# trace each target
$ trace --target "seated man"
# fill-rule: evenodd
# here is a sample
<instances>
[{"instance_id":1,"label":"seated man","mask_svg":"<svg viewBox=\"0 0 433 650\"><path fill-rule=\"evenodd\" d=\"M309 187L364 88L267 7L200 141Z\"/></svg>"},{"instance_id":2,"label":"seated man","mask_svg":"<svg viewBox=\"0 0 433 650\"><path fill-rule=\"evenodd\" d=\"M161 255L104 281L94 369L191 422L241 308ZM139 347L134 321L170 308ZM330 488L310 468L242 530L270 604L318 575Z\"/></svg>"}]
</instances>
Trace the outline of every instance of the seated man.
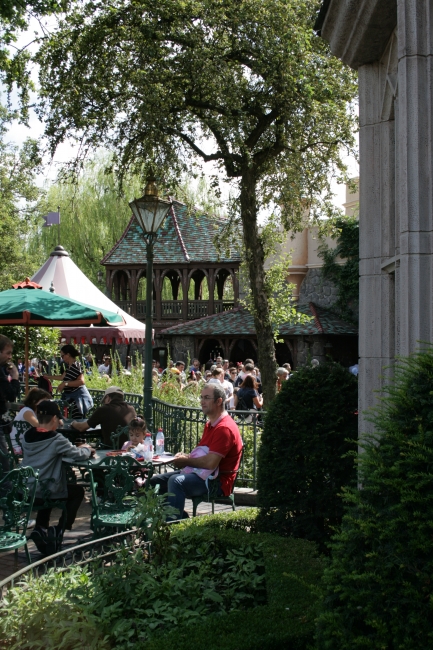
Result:
<instances>
[{"instance_id":1,"label":"seated man","mask_svg":"<svg viewBox=\"0 0 433 650\"><path fill-rule=\"evenodd\" d=\"M179 518L184 518L188 516L184 509L185 499L206 494L208 490L207 479L218 472L217 478L212 479L219 482L219 496L227 496L231 494L235 477L235 472L239 466L243 445L239 430L235 422L225 410L226 395L223 386L219 383L205 385L201 392L201 402L203 413L209 418L198 446L191 454L181 453L177 454L173 463L180 470L152 476L150 483L154 486L160 484L160 493L173 493L168 498L169 504L179 510Z\"/></svg>"},{"instance_id":2,"label":"seated man","mask_svg":"<svg viewBox=\"0 0 433 650\"><path fill-rule=\"evenodd\" d=\"M41 490L41 480L54 479L46 484L51 494L51 500L66 500L66 514L63 510L58 526L49 526L51 508L38 510L35 528L30 537L35 543L39 551L47 555L55 553L61 545L61 538L63 529L71 529L84 496L84 490L83 486L67 483L66 472L62 462L62 458L81 459L86 459L90 457L92 450L89 445L75 446L55 429L62 425L61 412L57 403L48 399L38 404L38 426L28 429L22 438L23 466L30 466L35 470L39 470L39 481L34 505L44 505Z\"/></svg>"},{"instance_id":3,"label":"seated man","mask_svg":"<svg viewBox=\"0 0 433 650\"><path fill-rule=\"evenodd\" d=\"M124 394L120 387L112 386L105 391L101 406L97 408L87 421L83 422L72 421L71 426L81 432L83 432L90 428L94 428L100 425L102 441L106 446L111 446L112 442L110 436L116 429L119 425L123 427L127 425L131 420L137 417L136 411L133 406L127 404L124 400Z\"/></svg>"}]
</instances>

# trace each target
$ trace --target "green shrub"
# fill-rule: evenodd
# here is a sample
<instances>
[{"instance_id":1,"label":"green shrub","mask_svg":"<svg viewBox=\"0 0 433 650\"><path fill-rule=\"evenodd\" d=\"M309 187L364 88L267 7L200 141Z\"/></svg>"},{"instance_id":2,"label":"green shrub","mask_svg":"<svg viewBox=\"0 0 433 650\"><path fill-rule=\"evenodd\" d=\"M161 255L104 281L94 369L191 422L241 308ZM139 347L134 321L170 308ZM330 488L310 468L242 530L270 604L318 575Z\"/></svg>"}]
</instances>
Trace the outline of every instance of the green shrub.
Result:
<instances>
[{"instance_id":1,"label":"green shrub","mask_svg":"<svg viewBox=\"0 0 433 650\"><path fill-rule=\"evenodd\" d=\"M315 608L317 604L318 591L316 586L323 572L324 558L318 555L314 544L300 539L286 538L266 533L253 534L246 532L253 524L256 514L252 509L234 513L200 517L182 522L174 527L173 538L182 545L186 534L188 539L207 540L209 544L216 538L230 548L235 548L240 542L261 548L264 559L267 595L267 603L242 611L234 611L222 617L214 614L188 625L178 626L169 633L154 638L147 644L137 644L136 650L159 650L164 647L174 647L178 650L189 650L193 647L211 650L305 650L313 640Z\"/></svg>"},{"instance_id":2,"label":"green shrub","mask_svg":"<svg viewBox=\"0 0 433 650\"><path fill-rule=\"evenodd\" d=\"M98 619L81 607L79 603L73 599L72 594L84 590L91 593L92 586L90 574L78 567L64 573L57 573L52 570L40 578L26 577L15 587L8 592L1 604L0 611L0 648L11 650L33 650L37 649L58 650L109 650L108 636L101 631Z\"/></svg>"},{"instance_id":3,"label":"green shrub","mask_svg":"<svg viewBox=\"0 0 433 650\"><path fill-rule=\"evenodd\" d=\"M356 450L357 426L357 379L337 363L325 363L315 368L309 367L300 368L283 386L281 391L269 406L258 457L258 488L261 511L259 525L261 529L308 539L317 542L323 548L331 535L333 528L341 522L343 506L340 494L342 486L355 482L355 470L353 458L348 452Z\"/></svg>"},{"instance_id":4,"label":"green shrub","mask_svg":"<svg viewBox=\"0 0 433 650\"><path fill-rule=\"evenodd\" d=\"M5 604L0 610L0 646L13 650L43 648L71 650L153 649L172 646L179 650L190 650L190 646L212 650L273 650L290 648L304 650L313 640L317 585L323 572L324 560L317 554L315 545L303 540L281 537L265 533L251 534L257 512L249 510L204 517L170 526L172 533L169 550L149 565L141 553L126 549L119 555L116 564L92 575L81 569L47 575L10 590Z\"/></svg>"},{"instance_id":5,"label":"green shrub","mask_svg":"<svg viewBox=\"0 0 433 650\"><path fill-rule=\"evenodd\" d=\"M433 352L431 348L401 362L396 366L395 380L371 418L375 425L376 436L367 439L359 461L361 490L346 490L347 507L340 532L335 536L332 545L332 562L325 576L325 596L318 628L318 647L322 649L343 650L369 649L378 650L416 650L433 647L433 432Z\"/></svg>"}]
</instances>

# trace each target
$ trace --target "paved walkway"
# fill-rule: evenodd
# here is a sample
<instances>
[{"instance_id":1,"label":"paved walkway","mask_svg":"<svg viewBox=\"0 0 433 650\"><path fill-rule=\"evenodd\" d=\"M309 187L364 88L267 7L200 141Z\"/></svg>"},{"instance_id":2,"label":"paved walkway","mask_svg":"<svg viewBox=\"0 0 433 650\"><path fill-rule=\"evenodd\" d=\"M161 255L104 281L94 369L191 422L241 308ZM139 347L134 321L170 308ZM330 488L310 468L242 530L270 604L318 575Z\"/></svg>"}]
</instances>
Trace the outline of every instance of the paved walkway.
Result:
<instances>
[{"instance_id":1,"label":"paved walkway","mask_svg":"<svg viewBox=\"0 0 433 650\"><path fill-rule=\"evenodd\" d=\"M90 495L86 492L85 497L80 509L72 531L65 531L63 548L77 545L91 540L92 532L89 527L91 511ZM0 581L28 564L23 547L18 553L18 564L15 563L15 556L14 552L4 553L0 554ZM32 540L30 540L28 546L32 561L42 560L42 556L37 550ZM197 509L197 515L211 514L212 505L206 502L202 502ZM215 504L215 512L231 511L231 507L228 505ZM51 523L57 523L62 511L54 509L51 516ZM185 508L189 515L192 516L192 502L187 499ZM239 509L246 506L238 506Z\"/></svg>"}]
</instances>

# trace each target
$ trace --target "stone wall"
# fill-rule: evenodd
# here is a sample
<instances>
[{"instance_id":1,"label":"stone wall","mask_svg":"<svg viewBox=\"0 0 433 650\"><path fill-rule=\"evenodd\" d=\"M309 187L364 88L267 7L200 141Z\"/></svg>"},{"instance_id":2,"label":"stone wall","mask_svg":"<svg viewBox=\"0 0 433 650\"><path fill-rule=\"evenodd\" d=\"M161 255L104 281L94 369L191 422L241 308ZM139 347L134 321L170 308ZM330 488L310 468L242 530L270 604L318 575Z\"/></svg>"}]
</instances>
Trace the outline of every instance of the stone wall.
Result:
<instances>
[{"instance_id":1,"label":"stone wall","mask_svg":"<svg viewBox=\"0 0 433 650\"><path fill-rule=\"evenodd\" d=\"M330 307L336 302L338 295L338 290L333 282L323 277L322 272L320 268L311 268L308 271L300 287L299 300L299 305L311 302L325 308Z\"/></svg>"},{"instance_id":2,"label":"stone wall","mask_svg":"<svg viewBox=\"0 0 433 650\"><path fill-rule=\"evenodd\" d=\"M296 367L304 366L314 358L323 364L326 360L326 355L324 346L325 342L325 338L320 336L310 337L307 341L306 337L298 336L300 337L296 337L296 361L297 359Z\"/></svg>"},{"instance_id":3,"label":"stone wall","mask_svg":"<svg viewBox=\"0 0 433 650\"><path fill-rule=\"evenodd\" d=\"M189 356L190 360L192 360L194 356L194 351L195 347L194 342L194 337L190 336L174 336L166 339L166 344L168 344L171 359L176 362L177 361L182 361L187 362Z\"/></svg>"}]
</instances>

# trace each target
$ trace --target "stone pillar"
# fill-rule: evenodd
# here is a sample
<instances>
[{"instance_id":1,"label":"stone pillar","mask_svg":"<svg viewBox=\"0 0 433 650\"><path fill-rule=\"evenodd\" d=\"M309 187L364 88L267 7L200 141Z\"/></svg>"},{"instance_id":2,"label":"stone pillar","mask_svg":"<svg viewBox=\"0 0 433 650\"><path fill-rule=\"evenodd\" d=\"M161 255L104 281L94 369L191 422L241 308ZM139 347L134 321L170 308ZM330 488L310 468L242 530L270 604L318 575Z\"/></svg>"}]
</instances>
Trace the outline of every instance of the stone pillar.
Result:
<instances>
[{"instance_id":1,"label":"stone pillar","mask_svg":"<svg viewBox=\"0 0 433 650\"><path fill-rule=\"evenodd\" d=\"M391 370L395 353L395 274L397 265L395 239L395 118L397 51L396 37L393 33L381 61L359 67L360 121L360 267L359 344L359 413L360 435L372 428L365 418L365 411L376 402L378 394Z\"/></svg>"},{"instance_id":2,"label":"stone pillar","mask_svg":"<svg viewBox=\"0 0 433 650\"><path fill-rule=\"evenodd\" d=\"M399 272L400 294L397 307L399 314L399 353L406 356L419 347L419 341L432 341L433 327L432 319L433 225L433 190L432 186L433 130L433 26L431 2L424 0L398 0L398 120L399 124L398 145L398 167L397 200L399 207L399 246L400 268Z\"/></svg>"}]
</instances>

